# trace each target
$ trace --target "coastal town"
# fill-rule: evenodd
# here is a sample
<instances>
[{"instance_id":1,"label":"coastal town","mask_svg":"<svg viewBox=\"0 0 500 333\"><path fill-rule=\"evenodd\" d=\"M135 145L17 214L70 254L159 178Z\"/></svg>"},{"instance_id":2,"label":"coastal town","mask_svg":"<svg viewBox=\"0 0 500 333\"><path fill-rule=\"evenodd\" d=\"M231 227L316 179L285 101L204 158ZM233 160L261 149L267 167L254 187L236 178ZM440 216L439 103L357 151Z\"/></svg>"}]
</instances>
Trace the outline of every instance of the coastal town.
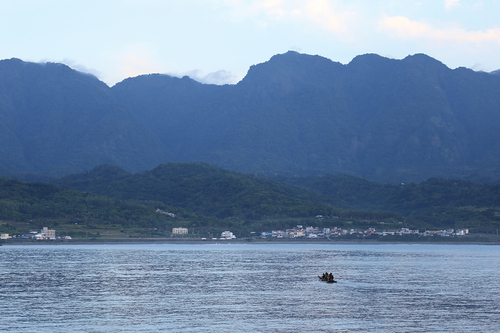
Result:
<instances>
[{"instance_id":1,"label":"coastal town","mask_svg":"<svg viewBox=\"0 0 500 333\"><path fill-rule=\"evenodd\" d=\"M378 231L374 228L362 229L344 229L335 227L331 228L321 228L309 226L304 228L302 225L298 225L291 229L277 230L260 233L260 238L267 239L326 239L349 236L354 237L369 237L373 235L381 237L388 236L396 236L413 235L421 237L432 237L436 236L445 237L457 237L464 236L469 234L469 229L428 230L421 232L418 230L412 230L408 228L402 228L398 230L388 230ZM11 235L4 233L0 235L0 240L15 239L48 240L71 240L72 236L56 236L56 231L43 226L41 230L32 229L27 233L20 235ZM227 230L222 232L220 237L201 238L201 240L231 240L236 238L233 232ZM189 236L189 231L187 228L180 227L172 229L172 237L179 236Z\"/></svg>"},{"instance_id":2,"label":"coastal town","mask_svg":"<svg viewBox=\"0 0 500 333\"><path fill-rule=\"evenodd\" d=\"M0 235L0 239L4 240L16 238L22 239L43 240L69 240L73 239L69 236L59 237L61 236L56 236L56 231L52 229L48 229L48 227L44 227L40 230L32 229L28 232L24 234L20 235L10 235L6 233Z\"/></svg>"},{"instance_id":3,"label":"coastal town","mask_svg":"<svg viewBox=\"0 0 500 333\"><path fill-rule=\"evenodd\" d=\"M365 230L353 229L349 230L335 227L333 228L321 228L309 226L304 228L302 225L298 225L292 229L278 230L274 230L270 232L260 232L260 238L292 239L300 238L313 239L320 239L347 236L368 237L374 235L382 237L385 236L396 236L413 235L425 237L431 237L435 236L446 237L464 236L469 234L469 229L428 230L421 232L418 230L412 230L408 228L402 228L398 230L388 230L378 231L374 228L369 228ZM213 240L225 240L236 239L236 236L230 231L224 231L219 238L210 238ZM172 235L188 235L188 228L173 228ZM207 240L207 238L202 238L202 240Z\"/></svg>"},{"instance_id":4,"label":"coastal town","mask_svg":"<svg viewBox=\"0 0 500 333\"><path fill-rule=\"evenodd\" d=\"M335 227L333 228L319 228L310 226L305 228L301 225L298 225L292 229L281 230L268 232L262 232L260 236L262 238L276 238L280 239L285 238L327 238L351 235L362 237L368 237L373 235L384 236L390 236L414 235L426 237L439 236L445 237L456 236L464 236L469 233L469 229L454 229L438 230L434 231L428 230L421 232L418 230L411 230L408 228L402 228L399 230L388 230L378 231L374 228L369 228L365 230L353 229L348 229L350 230Z\"/></svg>"},{"instance_id":5,"label":"coastal town","mask_svg":"<svg viewBox=\"0 0 500 333\"><path fill-rule=\"evenodd\" d=\"M210 239L215 240L219 239L221 240L225 240L236 239L236 236L230 231L223 231L220 236L220 238L213 237ZM188 235L189 232L187 228L179 227L177 228L173 228L172 231L172 235ZM207 238L200 238L203 240L207 240Z\"/></svg>"}]
</instances>

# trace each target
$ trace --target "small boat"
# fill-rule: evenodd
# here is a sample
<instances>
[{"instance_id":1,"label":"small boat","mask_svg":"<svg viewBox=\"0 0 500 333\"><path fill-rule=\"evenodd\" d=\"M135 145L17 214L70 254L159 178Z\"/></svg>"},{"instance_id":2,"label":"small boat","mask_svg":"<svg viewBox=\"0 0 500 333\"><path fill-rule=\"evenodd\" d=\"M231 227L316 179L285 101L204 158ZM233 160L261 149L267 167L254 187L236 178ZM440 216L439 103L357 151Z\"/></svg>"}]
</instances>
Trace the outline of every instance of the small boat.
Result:
<instances>
[{"instance_id":1,"label":"small boat","mask_svg":"<svg viewBox=\"0 0 500 333\"><path fill-rule=\"evenodd\" d=\"M331 280L329 279L325 279L319 276L318 277L320 281L323 281L329 283L336 283L338 282L332 279Z\"/></svg>"}]
</instances>

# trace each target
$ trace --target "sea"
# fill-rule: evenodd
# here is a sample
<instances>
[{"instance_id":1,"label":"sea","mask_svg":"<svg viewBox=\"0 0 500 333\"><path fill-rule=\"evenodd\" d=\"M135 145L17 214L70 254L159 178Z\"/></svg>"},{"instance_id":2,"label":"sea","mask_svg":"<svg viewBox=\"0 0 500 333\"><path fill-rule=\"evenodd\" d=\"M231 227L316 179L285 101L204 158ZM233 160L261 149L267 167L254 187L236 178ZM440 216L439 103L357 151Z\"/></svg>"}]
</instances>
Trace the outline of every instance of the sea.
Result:
<instances>
[{"instance_id":1,"label":"sea","mask_svg":"<svg viewBox=\"0 0 500 333\"><path fill-rule=\"evenodd\" d=\"M200 244L34 245L5 245L0 248L0 331L11 332L500 332L500 246L484 245L376 244L368 245L327 243L251 244L221 242ZM337 283L325 283L317 278L325 272L332 272Z\"/></svg>"}]
</instances>

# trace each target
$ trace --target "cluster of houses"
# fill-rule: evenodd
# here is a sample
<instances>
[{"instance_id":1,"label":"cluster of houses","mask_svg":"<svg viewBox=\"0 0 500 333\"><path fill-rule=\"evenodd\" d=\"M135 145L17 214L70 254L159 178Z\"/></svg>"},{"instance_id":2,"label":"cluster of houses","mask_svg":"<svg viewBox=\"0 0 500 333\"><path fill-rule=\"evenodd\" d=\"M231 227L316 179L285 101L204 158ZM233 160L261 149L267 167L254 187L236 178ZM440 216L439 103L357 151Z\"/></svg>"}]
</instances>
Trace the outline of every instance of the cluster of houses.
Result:
<instances>
[{"instance_id":1,"label":"cluster of houses","mask_svg":"<svg viewBox=\"0 0 500 333\"><path fill-rule=\"evenodd\" d=\"M30 230L29 232L21 235L17 235L11 236L8 234L2 234L0 235L0 239L6 239L19 238L23 239L46 240L53 240L60 239L62 238L60 237L56 237L56 231L52 229L48 229L48 227L43 227L40 231L35 229ZM61 239L70 239L72 238L70 236L66 236Z\"/></svg>"},{"instance_id":2,"label":"cluster of houses","mask_svg":"<svg viewBox=\"0 0 500 333\"><path fill-rule=\"evenodd\" d=\"M281 230L261 233L262 238L274 237L279 238L297 238L301 237L312 238L323 238L336 237L348 235L356 235L366 237L373 235L385 236L390 235L408 235L431 236L463 236L469 233L469 229L460 229L456 230L452 229L444 230L419 232L419 230L411 230L408 228L402 228L399 230L391 230L377 231L373 228L369 228L365 230L360 230L350 229L350 230L338 228L325 228L321 229L316 227L309 227L303 228L302 225L298 225L292 229Z\"/></svg>"},{"instance_id":3,"label":"cluster of houses","mask_svg":"<svg viewBox=\"0 0 500 333\"><path fill-rule=\"evenodd\" d=\"M223 233L222 231L220 238L218 239L225 240L235 239L237 237L230 231L224 231ZM175 235L186 235L188 234L188 230L189 229L180 227L178 228L173 228L172 230L172 234ZM218 238L212 238L212 240L216 240ZM206 240L206 238L202 238L202 240Z\"/></svg>"}]
</instances>

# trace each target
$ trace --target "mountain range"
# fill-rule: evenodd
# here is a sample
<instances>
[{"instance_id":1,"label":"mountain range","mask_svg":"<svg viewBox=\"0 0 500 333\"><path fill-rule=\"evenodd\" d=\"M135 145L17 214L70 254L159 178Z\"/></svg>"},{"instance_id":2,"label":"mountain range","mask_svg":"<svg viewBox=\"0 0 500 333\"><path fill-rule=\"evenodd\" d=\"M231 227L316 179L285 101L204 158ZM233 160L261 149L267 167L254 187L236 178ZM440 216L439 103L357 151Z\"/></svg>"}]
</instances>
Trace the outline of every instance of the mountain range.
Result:
<instances>
[{"instance_id":1,"label":"mountain range","mask_svg":"<svg viewBox=\"0 0 500 333\"><path fill-rule=\"evenodd\" d=\"M437 60L420 53L398 61L371 54L358 56L346 65L318 56L288 52L273 57L267 62L252 66L239 84L219 86L199 83L187 77L179 78L157 74L146 75L127 79L110 88L93 76L77 72L62 64L36 64L14 59L0 61L0 175L26 178L30 174L58 177L87 170L104 163L116 165L130 172L141 172L167 162L207 162L229 170L268 176L317 175L346 173L382 182L402 182L421 181L431 177L458 178L484 182L497 182L500 175L500 76L464 68L450 69Z\"/></svg>"},{"instance_id":2,"label":"mountain range","mask_svg":"<svg viewBox=\"0 0 500 333\"><path fill-rule=\"evenodd\" d=\"M107 85L92 76L80 73L64 65L51 63L43 64L28 63L15 59L0 61L0 171L5 175L28 173L56 176L61 176L69 173L85 171L103 162L125 166L132 170L143 170L158 164L166 158L161 141L131 111L116 100Z\"/></svg>"}]
</instances>

